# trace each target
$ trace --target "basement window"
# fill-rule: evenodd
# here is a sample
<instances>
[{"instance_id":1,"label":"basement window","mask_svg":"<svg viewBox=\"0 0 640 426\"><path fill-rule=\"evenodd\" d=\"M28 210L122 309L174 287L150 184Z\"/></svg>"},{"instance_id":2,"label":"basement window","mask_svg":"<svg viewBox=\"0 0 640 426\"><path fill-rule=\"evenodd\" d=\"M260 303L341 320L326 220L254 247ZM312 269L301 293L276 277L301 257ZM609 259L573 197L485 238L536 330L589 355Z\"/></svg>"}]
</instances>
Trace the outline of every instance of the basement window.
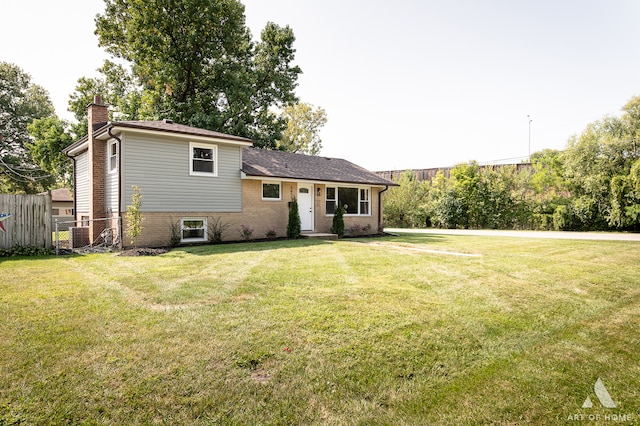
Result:
<instances>
[{"instance_id":1,"label":"basement window","mask_svg":"<svg viewBox=\"0 0 640 426\"><path fill-rule=\"evenodd\" d=\"M181 221L181 242L200 242L207 241L207 220L204 218L182 218Z\"/></svg>"}]
</instances>

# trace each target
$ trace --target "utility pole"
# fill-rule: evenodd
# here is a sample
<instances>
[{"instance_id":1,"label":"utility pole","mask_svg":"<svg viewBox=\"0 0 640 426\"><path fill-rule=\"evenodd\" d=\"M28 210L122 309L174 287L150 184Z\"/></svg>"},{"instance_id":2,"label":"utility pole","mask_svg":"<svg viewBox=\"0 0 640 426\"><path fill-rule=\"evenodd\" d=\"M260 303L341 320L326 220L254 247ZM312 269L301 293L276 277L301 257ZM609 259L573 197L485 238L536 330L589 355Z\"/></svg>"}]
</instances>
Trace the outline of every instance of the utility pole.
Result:
<instances>
[{"instance_id":1,"label":"utility pole","mask_svg":"<svg viewBox=\"0 0 640 426\"><path fill-rule=\"evenodd\" d=\"M527 115L528 121L528 158L530 164L531 162L531 126L532 120L530 117L530 115Z\"/></svg>"}]
</instances>

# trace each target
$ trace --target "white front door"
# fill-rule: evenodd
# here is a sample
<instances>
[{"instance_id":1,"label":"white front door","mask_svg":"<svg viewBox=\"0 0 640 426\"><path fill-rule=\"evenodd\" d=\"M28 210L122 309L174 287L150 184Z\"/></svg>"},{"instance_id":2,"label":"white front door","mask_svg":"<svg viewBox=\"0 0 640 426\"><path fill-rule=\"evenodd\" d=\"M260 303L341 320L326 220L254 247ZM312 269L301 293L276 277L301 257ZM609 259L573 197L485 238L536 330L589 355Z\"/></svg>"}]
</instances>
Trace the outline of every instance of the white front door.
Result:
<instances>
[{"instance_id":1,"label":"white front door","mask_svg":"<svg viewBox=\"0 0 640 426\"><path fill-rule=\"evenodd\" d=\"M314 208L313 185L305 184L298 184L298 196L297 198L301 223L301 231L313 231L314 227Z\"/></svg>"}]
</instances>

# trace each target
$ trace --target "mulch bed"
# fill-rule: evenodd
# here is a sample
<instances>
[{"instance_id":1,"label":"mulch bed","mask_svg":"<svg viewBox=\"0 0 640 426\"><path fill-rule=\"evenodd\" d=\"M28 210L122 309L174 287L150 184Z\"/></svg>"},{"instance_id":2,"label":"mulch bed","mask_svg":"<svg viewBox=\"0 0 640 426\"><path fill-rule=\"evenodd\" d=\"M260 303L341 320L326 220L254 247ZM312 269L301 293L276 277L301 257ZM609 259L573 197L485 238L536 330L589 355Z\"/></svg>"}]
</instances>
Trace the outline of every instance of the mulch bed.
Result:
<instances>
[{"instance_id":1,"label":"mulch bed","mask_svg":"<svg viewBox=\"0 0 640 426\"><path fill-rule=\"evenodd\" d=\"M169 250L165 248L135 248L133 249L129 249L122 252L117 256L155 256L160 254L167 253Z\"/></svg>"}]
</instances>

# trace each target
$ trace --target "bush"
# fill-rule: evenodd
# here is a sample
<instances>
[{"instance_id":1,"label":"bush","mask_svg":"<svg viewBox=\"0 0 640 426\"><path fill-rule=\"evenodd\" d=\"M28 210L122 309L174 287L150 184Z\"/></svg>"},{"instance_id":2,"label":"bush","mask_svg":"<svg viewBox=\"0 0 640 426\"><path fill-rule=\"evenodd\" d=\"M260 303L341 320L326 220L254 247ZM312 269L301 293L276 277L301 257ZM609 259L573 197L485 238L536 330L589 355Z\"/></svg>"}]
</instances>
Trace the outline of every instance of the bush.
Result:
<instances>
[{"instance_id":1,"label":"bush","mask_svg":"<svg viewBox=\"0 0 640 426\"><path fill-rule=\"evenodd\" d=\"M41 256L54 255L54 251L52 249L43 247L25 246L17 245L9 249L0 249L0 257L34 256Z\"/></svg>"},{"instance_id":2,"label":"bush","mask_svg":"<svg viewBox=\"0 0 640 426\"><path fill-rule=\"evenodd\" d=\"M343 207L339 205L335 210L332 225L331 232L338 235L341 238L344 234L345 228L343 214L344 216L344 211Z\"/></svg>"},{"instance_id":3,"label":"bush","mask_svg":"<svg viewBox=\"0 0 640 426\"><path fill-rule=\"evenodd\" d=\"M208 238L210 243L218 244L222 242L222 236L225 229L227 228L228 224L222 223L220 217L216 218L212 218L208 223Z\"/></svg>"},{"instance_id":4,"label":"bush","mask_svg":"<svg viewBox=\"0 0 640 426\"><path fill-rule=\"evenodd\" d=\"M287 228L287 237L289 238L296 239L300 237L301 233L301 220L299 214L299 210L297 200L294 196L289 209L288 223Z\"/></svg>"},{"instance_id":5,"label":"bush","mask_svg":"<svg viewBox=\"0 0 640 426\"><path fill-rule=\"evenodd\" d=\"M132 191L133 189L131 205L128 205L125 217L127 225L126 232L130 238L132 246L136 247L137 238L142 232L142 226L143 218L141 210L142 202L142 196L139 187L135 185L132 185Z\"/></svg>"},{"instance_id":6,"label":"bush","mask_svg":"<svg viewBox=\"0 0 640 426\"><path fill-rule=\"evenodd\" d=\"M181 226L179 221L172 221L170 226L171 228L171 236L169 242L169 246L171 247L175 247L179 245L181 241Z\"/></svg>"},{"instance_id":7,"label":"bush","mask_svg":"<svg viewBox=\"0 0 640 426\"><path fill-rule=\"evenodd\" d=\"M274 239L277 237L277 233L275 229L274 228L270 228L265 232L265 236L269 239Z\"/></svg>"},{"instance_id":8,"label":"bush","mask_svg":"<svg viewBox=\"0 0 640 426\"><path fill-rule=\"evenodd\" d=\"M251 240L254 230L253 228L247 227L243 225L241 225L240 230L240 234L242 238L246 241L247 241Z\"/></svg>"}]
</instances>

